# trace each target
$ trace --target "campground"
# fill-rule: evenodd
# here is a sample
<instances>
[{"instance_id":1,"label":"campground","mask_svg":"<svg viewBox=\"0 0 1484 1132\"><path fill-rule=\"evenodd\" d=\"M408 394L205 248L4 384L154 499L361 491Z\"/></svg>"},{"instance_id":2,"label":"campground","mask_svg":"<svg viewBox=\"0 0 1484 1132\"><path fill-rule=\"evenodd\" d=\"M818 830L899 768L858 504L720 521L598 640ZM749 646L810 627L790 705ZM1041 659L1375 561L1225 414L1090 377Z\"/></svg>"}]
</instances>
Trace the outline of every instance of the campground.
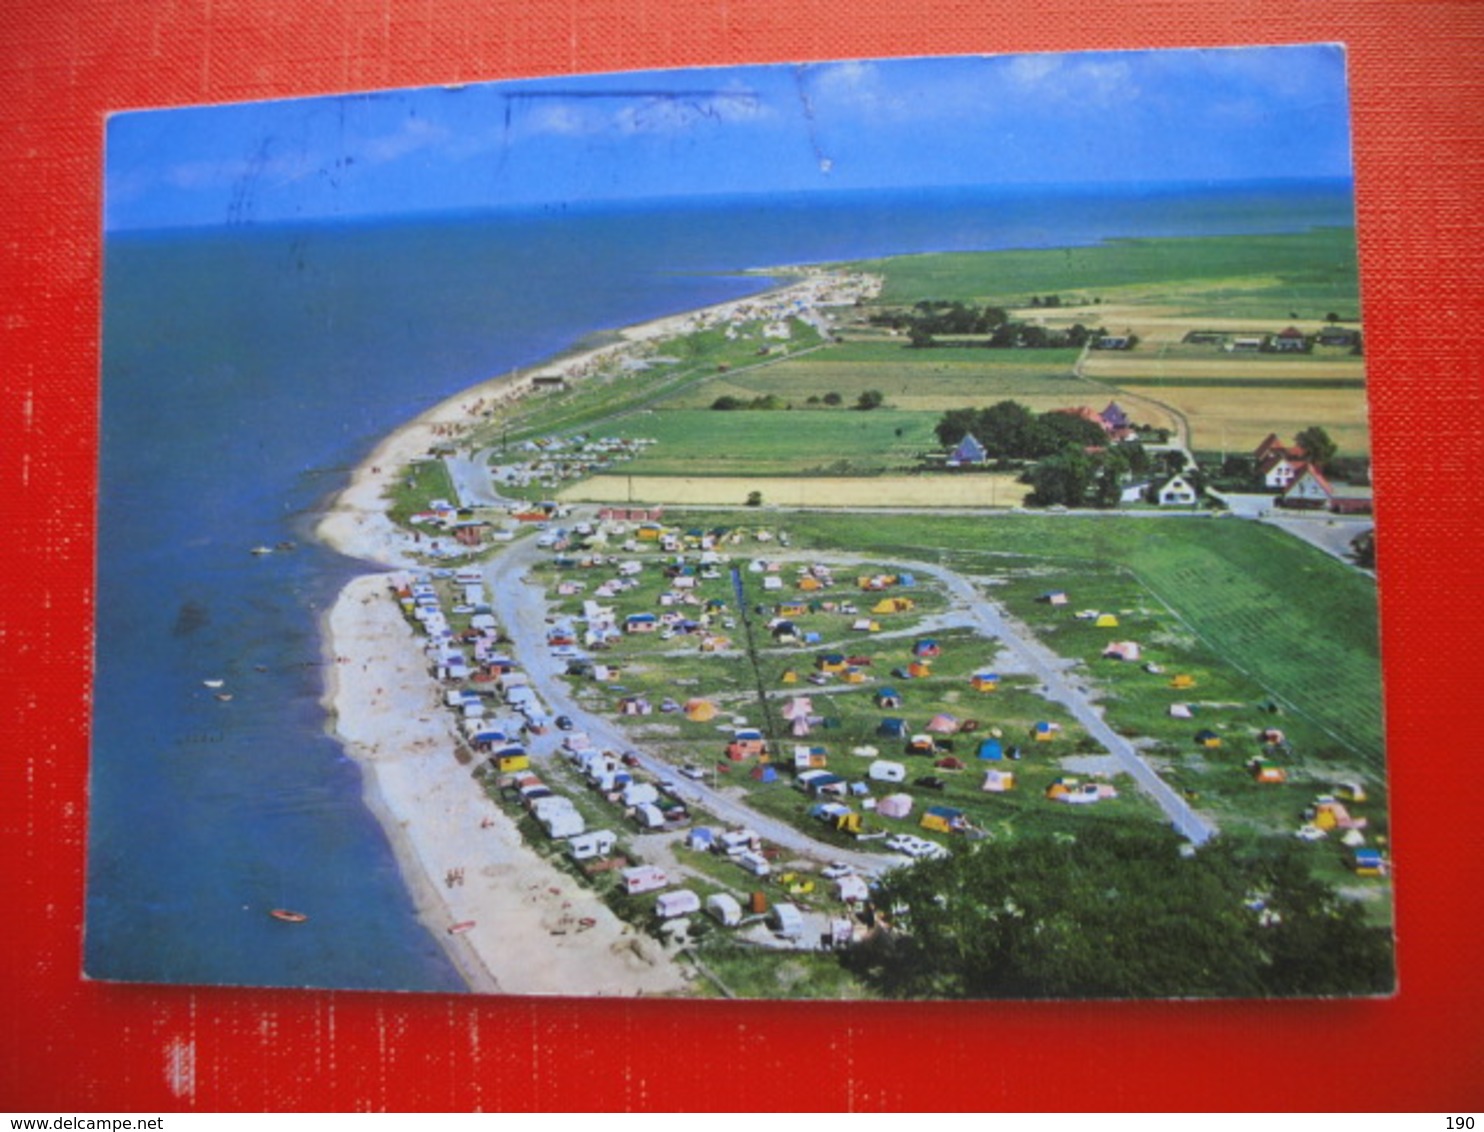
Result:
<instances>
[{"instance_id":1,"label":"campground","mask_svg":"<svg viewBox=\"0 0 1484 1132\"><path fill-rule=\"evenodd\" d=\"M821 875L828 862L875 883L920 859L1108 830L1174 828L1187 842L1300 852L1307 870L1383 930L1392 922L1388 870L1358 867L1357 844L1389 854L1375 580L1276 526L1198 508L1133 514L1027 510L1021 468L944 469L934 427L948 409L1013 400L1038 413L1121 400L1142 429L1171 435L1169 448L1212 456L1320 421L1349 455L1366 453L1364 365L1356 347L1279 355L1242 346L1253 327L1318 336L1354 309L1353 234L1324 231L1263 240L1127 241L1072 252L929 256L842 266L841 301L759 321L742 314L683 324L561 387L506 403L460 438L457 482L434 461L408 480L394 517L404 522L488 463L492 487L461 523L500 532L493 551L469 544L493 600L491 630L515 666L488 670L481 697L525 686L545 715L520 731L543 787L570 794L587 825L619 828L614 860L661 862L703 900L724 894L755 910L747 942L703 916L659 919L605 872L565 866L619 914L685 955L716 994L869 996L814 946L761 928L765 908L800 906L834 949L880 932L873 907ZM1122 346L988 349L952 340L913 346L876 316L922 296L1003 305L1014 318L1056 336L1095 323ZM483 765L490 747L474 745L488 795L541 854L565 860L518 801L514 780ZM753 874L690 833L741 829L771 869ZM658 808L617 804L619 781L655 787Z\"/></svg>"}]
</instances>

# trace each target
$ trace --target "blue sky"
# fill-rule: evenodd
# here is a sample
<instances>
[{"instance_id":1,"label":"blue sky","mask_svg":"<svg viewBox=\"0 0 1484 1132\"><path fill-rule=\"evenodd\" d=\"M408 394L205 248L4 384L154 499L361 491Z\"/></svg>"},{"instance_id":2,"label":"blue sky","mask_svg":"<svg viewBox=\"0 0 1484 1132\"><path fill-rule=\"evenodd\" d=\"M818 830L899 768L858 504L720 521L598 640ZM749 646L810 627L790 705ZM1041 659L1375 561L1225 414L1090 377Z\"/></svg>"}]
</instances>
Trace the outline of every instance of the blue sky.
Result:
<instances>
[{"instance_id":1,"label":"blue sky","mask_svg":"<svg viewBox=\"0 0 1484 1132\"><path fill-rule=\"evenodd\" d=\"M863 61L578 76L237 105L121 113L109 118L104 212L108 229L342 218L477 208L529 207L698 194L1007 184L1249 180L1276 177L1349 177L1350 143L1343 49L1312 46Z\"/></svg>"}]
</instances>

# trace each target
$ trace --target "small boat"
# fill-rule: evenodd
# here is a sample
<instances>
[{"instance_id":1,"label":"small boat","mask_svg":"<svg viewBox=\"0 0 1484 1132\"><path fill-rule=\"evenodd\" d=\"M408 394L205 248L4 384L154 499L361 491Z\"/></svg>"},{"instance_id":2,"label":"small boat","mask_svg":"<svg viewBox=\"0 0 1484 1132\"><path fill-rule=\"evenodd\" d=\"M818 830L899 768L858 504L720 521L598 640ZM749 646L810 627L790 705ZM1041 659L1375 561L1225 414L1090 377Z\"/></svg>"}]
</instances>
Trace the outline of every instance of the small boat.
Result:
<instances>
[{"instance_id":1,"label":"small boat","mask_svg":"<svg viewBox=\"0 0 1484 1132\"><path fill-rule=\"evenodd\" d=\"M207 679L202 682L204 686L210 689L218 689L224 686L224 680L220 679Z\"/></svg>"},{"instance_id":2,"label":"small boat","mask_svg":"<svg viewBox=\"0 0 1484 1132\"><path fill-rule=\"evenodd\" d=\"M217 693L215 698L219 701L224 702L229 702L233 699L233 695L229 693L221 692Z\"/></svg>"},{"instance_id":3,"label":"small boat","mask_svg":"<svg viewBox=\"0 0 1484 1132\"><path fill-rule=\"evenodd\" d=\"M448 934L453 935L461 934L473 929L476 925L476 921L463 921L450 925L447 929Z\"/></svg>"},{"instance_id":4,"label":"small boat","mask_svg":"<svg viewBox=\"0 0 1484 1132\"><path fill-rule=\"evenodd\" d=\"M301 923L307 921L308 917L305 913L284 909L272 909L269 913L272 917L283 922L292 923Z\"/></svg>"},{"instance_id":5,"label":"small boat","mask_svg":"<svg viewBox=\"0 0 1484 1132\"><path fill-rule=\"evenodd\" d=\"M250 554L261 556L271 554L274 552L272 547L261 545L251 548Z\"/></svg>"}]
</instances>

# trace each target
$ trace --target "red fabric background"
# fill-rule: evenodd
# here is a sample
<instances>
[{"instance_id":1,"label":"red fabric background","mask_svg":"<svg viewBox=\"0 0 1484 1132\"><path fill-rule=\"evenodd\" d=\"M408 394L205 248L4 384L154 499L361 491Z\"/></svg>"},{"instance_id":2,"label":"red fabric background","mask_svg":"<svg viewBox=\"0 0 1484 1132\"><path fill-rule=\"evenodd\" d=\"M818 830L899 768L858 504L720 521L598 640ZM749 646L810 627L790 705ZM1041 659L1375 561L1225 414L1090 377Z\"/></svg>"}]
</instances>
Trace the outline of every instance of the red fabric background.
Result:
<instances>
[{"instance_id":1,"label":"red fabric background","mask_svg":"<svg viewBox=\"0 0 1484 1132\"><path fill-rule=\"evenodd\" d=\"M1484 293L1477 183L1484 170L1484 4L1203 0L975 0L568 0L338 0L8 0L0 10L0 217L4 296L0 327L0 485L9 569L0 611L0 851L8 908L0 955L0 1108L36 1110L848 1108L1469 1109L1484 1100L1484 1011L1475 702L1481 654L1479 569ZM1393 1001L1326 1004L840 1005L546 1001L148 988L86 984L78 977L84 852L96 424L101 123L106 110L596 70L843 57L1339 41L1349 46L1381 543L1382 615L1399 898L1402 991ZM172 1092L170 1051L188 1048L195 1060L174 1065L195 1089Z\"/></svg>"}]
</instances>

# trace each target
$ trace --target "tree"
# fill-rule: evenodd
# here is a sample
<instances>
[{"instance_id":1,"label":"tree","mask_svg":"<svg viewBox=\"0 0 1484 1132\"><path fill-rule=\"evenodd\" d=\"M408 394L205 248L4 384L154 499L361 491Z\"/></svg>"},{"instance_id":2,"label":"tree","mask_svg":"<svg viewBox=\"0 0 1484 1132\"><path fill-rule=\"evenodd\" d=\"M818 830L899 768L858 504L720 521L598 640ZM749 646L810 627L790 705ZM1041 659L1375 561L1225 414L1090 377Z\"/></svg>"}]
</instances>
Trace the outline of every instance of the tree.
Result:
<instances>
[{"instance_id":1,"label":"tree","mask_svg":"<svg viewBox=\"0 0 1484 1132\"><path fill-rule=\"evenodd\" d=\"M1360 905L1342 899L1313 877L1295 845L1211 842L1192 854L1182 851L1179 839L1166 830L1085 826L1074 839L1025 836L1004 843L987 842L886 875L875 898L888 926L841 958L859 977L888 996L984 998L1249 996L1382 993L1393 983L1389 935L1366 926Z\"/></svg>"},{"instance_id":2,"label":"tree","mask_svg":"<svg viewBox=\"0 0 1484 1132\"><path fill-rule=\"evenodd\" d=\"M755 490L749 492L746 498L746 506L753 507L757 507L761 506L763 499L761 491Z\"/></svg>"},{"instance_id":3,"label":"tree","mask_svg":"<svg viewBox=\"0 0 1484 1132\"><path fill-rule=\"evenodd\" d=\"M857 399L856 408L861 411L869 411L880 407L884 402L884 396L879 390L868 390L861 393Z\"/></svg>"},{"instance_id":4,"label":"tree","mask_svg":"<svg viewBox=\"0 0 1484 1132\"><path fill-rule=\"evenodd\" d=\"M985 447L986 453L991 458L1027 459L1033 457L1036 438L1036 419L1029 408L1012 400L1003 400L978 412L972 430Z\"/></svg>"},{"instance_id":5,"label":"tree","mask_svg":"<svg viewBox=\"0 0 1484 1132\"><path fill-rule=\"evenodd\" d=\"M1028 502L1036 506L1082 506L1093 478L1093 462L1081 448L1069 445L1061 453L1041 459L1031 473L1032 494Z\"/></svg>"},{"instance_id":6,"label":"tree","mask_svg":"<svg viewBox=\"0 0 1484 1132\"><path fill-rule=\"evenodd\" d=\"M842 402L843 398L838 392L827 392L822 399L824 404L831 406L839 406Z\"/></svg>"},{"instance_id":7,"label":"tree","mask_svg":"<svg viewBox=\"0 0 1484 1132\"><path fill-rule=\"evenodd\" d=\"M1315 425L1300 432L1295 437L1295 444L1302 449L1308 462L1323 472L1338 452L1337 446L1323 427Z\"/></svg>"},{"instance_id":8,"label":"tree","mask_svg":"<svg viewBox=\"0 0 1484 1132\"><path fill-rule=\"evenodd\" d=\"M941 446L948 448L956 447L966 434L976 429L978 413L972 408L950 410L944 414L935 427L935 434Z\"/></svg>"},{"instance_id":9,"label":"tree","mask_svg":"<svg viewBox=\"0 0 1484 1132\"><path fill-rule=\"evenodd\" d=\"M731 395L724 395L715 399L710 407L714 410L723 411L731 411L744 408L746 404L740 399Z\"/></svg>"}]
</instances>

